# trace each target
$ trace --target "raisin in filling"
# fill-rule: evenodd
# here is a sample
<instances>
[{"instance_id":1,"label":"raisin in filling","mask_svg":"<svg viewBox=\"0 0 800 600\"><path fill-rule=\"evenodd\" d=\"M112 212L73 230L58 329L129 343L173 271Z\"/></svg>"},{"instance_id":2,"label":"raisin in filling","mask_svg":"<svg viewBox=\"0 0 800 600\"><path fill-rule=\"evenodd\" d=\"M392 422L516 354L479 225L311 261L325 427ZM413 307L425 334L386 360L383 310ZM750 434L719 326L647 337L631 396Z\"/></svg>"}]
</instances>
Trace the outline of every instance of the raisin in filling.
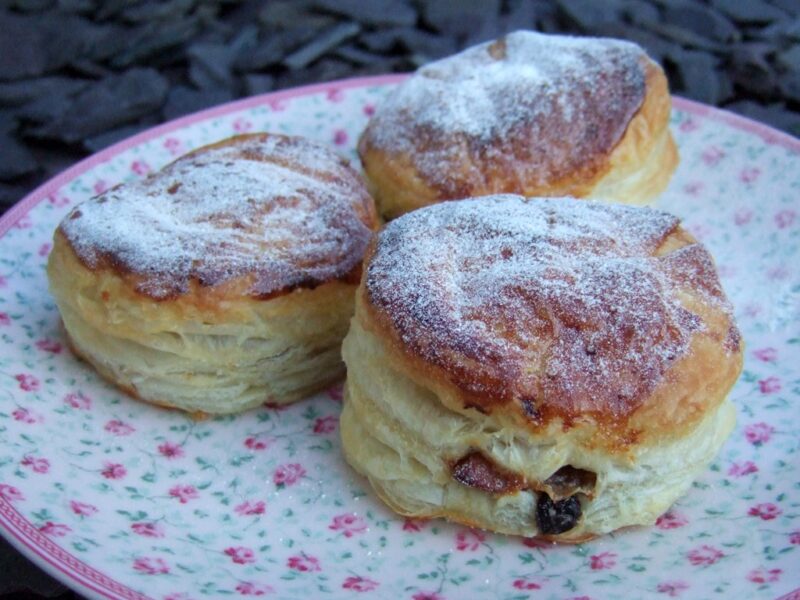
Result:
<instances>
[{"instance_id":1,"label":"raisin in filling","mask_svg":"<svg viewBox=\"0 0 800 600\"><path fill-rule=\"evenodd\" d=\"M581 506L577 496L572 496L562 500L554 501L545 493L540 493L536 509L536 519L539 530L543 534L559 534L574 528L581 516Z\"/></svg>"}]
</instances>

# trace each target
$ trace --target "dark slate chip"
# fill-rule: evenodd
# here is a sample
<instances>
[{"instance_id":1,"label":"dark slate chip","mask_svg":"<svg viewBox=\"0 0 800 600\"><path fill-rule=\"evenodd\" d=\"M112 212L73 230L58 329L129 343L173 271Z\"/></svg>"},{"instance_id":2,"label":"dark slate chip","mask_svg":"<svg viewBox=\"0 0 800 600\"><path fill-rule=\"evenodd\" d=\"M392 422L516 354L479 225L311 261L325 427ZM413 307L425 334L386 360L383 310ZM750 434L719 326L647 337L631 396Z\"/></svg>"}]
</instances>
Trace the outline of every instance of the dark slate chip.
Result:
<instances>
[{"instance_id":1,"label":"dark slate chip","mask_svg":"<svg viewBox=\"0 0 800 600\"><path fill-rule=\"evenodd\" d=\"M220 104L227 102L233 99L231 92L227 90L204 90L198 91L192 90L184 86L176 86L170 90L165 104L162 111L165 120L171 120L178 117Z\"/></svg>"},{"instance_id":2,"label":"dark slate chip","mask_svg":"<svg viewBox=\"0 0 800 600\"><path fill-rule=\"evenodd\" d=\"M800 3L795 0L769 0L770 4L774 5L782 10L786 13L793 16L798 17L800 16Z\"/></svg>"},{"instance_id":3,"label":"dark slate chip","mask_svg":"<svg viewBox=\"0 0 800 600\"><path fill-rule=\"evenodd\" d=\"M158 55L164 62L172 58L176 60L181 56L177 53L169 53L170 50L188 41L197 33L199 26L197 18L190 17L167 23L150 23L137 27L129 34L125 44L125 49L112 58L111 65L118 68L130 66L135 63L139 63Z\"/></svg>"},{"instance_id":4,"label":"dark slate chip","mask_svg":"<svg viewBox=\"0 0 800 600\"><path fill-rule=\"evenodd\" d=\"M186 50L189 58L189 80L200 89L211 89L219 87L229 88L233 86L232 65L238 50L230 45L214 43L194 43Z\"/></svg>"},{"instance_id":5,"label":"dark slate chip","mask_svg":"<svg viewBox=\"0 0 800 600\"><path fill-rule=\"evenodd\" d=\"M86 80L63 77L46 77L35 79L23 80L5 83L0 83L0 106L20 106L48 97L56 97L64 103L70 97L84 90L90 84Z\"/></svg>"},{"instance_id":6,"label":"dark slate chip","mask_svg":"<svg viewBox=\"0 0 800 600\"><path fill-rule=\"evenodd\" d=\"M335 56L346 60L357 66L362 66L380 63L384 63L390 60L380 54L370 52L360 49L354 44L347 44L336 49Z\"/></svg>"},{"instance_id":7,"label":"dark slate chip","mask_svg":"<svg viewBox=\"0 0 800 600\"><path fill-rule=\"evenodd\" d=\"M133 23L138 23L152 21L171 21L179 19L189 13L197 5L197 0L177 0L155 1L151 0L146 2L134 4L123 9L120 16L126 21Z\"/></svg>"},{"instance_id":8,"label":"dark slate chip","mask_svg":"<svg viewBox=\"0 0 800 600\"><path fill-rule=\"evenodd\" d=\"M641 25L651 32L668 40L687 47L722 54L729 50L729 46L716 41L710 37L701 35L683 27L667 23L657 21L642 23Z\"/></svg>"},{"instance_id":9,"label":"dark slate chip","mask_svg":"<svg viewBox=\"0 0 800 600\"><path fill-rule=\"evenodd\" d=\"M313 12L313 2L298 0L277 0L268 2L259 12L258 20L266 26L280 29L297 27L301 25L318 30L334 25L338 20L329 15Z\"/></svg>"},{"instance_id":10,"label":"dark slate chip","mask_svg":"<svg viewBox=\"0 0 800 600\"><path fill-rule=\"evenodd\" d=\"M768 56L773 50L772 45L761 43L737 44L731 52L728 70L734 83L742 86L750 91L765 97L770 97L777 88L777 75L770 64Z\"/></svg>"},{"instance_id":11,"label":"dark slate chip","mask_svg":"<svg viewBox=\"0 0 800 600\"><path fill-rule=\"evenodd\" d=\"M83 147L92 152L97 152L117 142L121 141L141 132L151 127L158 122L152 120L147 122L134 125L130 125L111 130L83 141Z\"/></svg>"},{"instance_id":12,"label":"dark slate chip","mask_svg":"<svg viewBox=\"0 0 800 600\"><path fill-rule=\"evenodd\" d=\"M497 16L500 12L501 4L500 0L465 0L458 2L451 2L436 0L422 0L421 13L424 22L437 32L447 35L464 38L477 29L485 19L492 15Z\"/></svg>"},{"instance_id":13,"label":"dark slate chip","mask_svg":"<svg viewBox=\"0 0 800 600\"><path fill-rule=\"evenodd\" d=\"M116 76L109 77L95 84L75 98L61 115L34 128L29 129L25 132L34 137L59 140L69 144L78 142L152 113L160 108L166 96L168 87L167 81L155 70L136 68Z\"/></svg>"},{"instance_id":14,"label":"dark slate chip","mask_svg":"<svg viewBox=\"0 0 800 600\"><path fill-rule=\"evenodd\" d=\"M624 39L635 43L641 46L653 60L663 65L665 61L666 57L674 55L682 51L681 46L677 44L653 34L644 29L633 27L628 27L621 23L614 23L601 26L595 29L593 33L600 36Z\"/></svg>"},{"instance_id":15,"label":"dark slate chip","mask_svg":"<svg viewBox=\"0 0 800 600\"><path fill-rule=\"evenodd\" d=\"M275 80L273 76L265 74L249 74L244 77L244 88L245 94L249 96L262 94L272 91L275 85Z\"/></svg>"},{"instance_id":16,"label":"dark slate chip","mask_svg":"<svg viewBox=\"0 0 800 600\"><path fill-rule=\"evenodd\" d=\"M508 13L505 17L505 21L506 31L510 32L523 29L534 29L536 24L537 10L537 5L531 0L517 0L509 3L509 8Z\"/></svg>"},{"instance_id":17,"label":"dark slate chip","mask_svg":"<svg viewBox=\"0 0 800 600\"><path fill-rule=\"evenodd\" d=\"M731 82L720 69L718 59L712 55L707 53L687 50L679 50L671 54L670 59L673 64L677 77L676 88L695 100L709 104L715 105L725 101L731 96L733 89Z\"/></svg>"},{"instance_id":18,"label":"dark slate chip","mask_svg":"<svg viewBox=\"0 0 800 600\"><path fill-rule=\"evenodd\" d=\"M725 43L738 41L740 37L739 31L734 24L721 13L707 6L697 3L668 3L664 4L663 19L665 23L712 40Z\"/></svg>"},{"instance_id":19,"label":"dark slate chip","mask_svg":"<svg viewBox=\"0 0 800 600\"><path fill-rule=\"evenodd\" d=\"M354 20L365 26L379 27L384 26L412 26L416 24L417 18L417 13L413 6L402 0L371 0L367 2L360 0L316 0L312 3L315 8Z\"/></svg>"},{"instance_id":20,"label":"dark slate chip","mask_svg":"<svg viewBox=\"0 0 800 600\"><path fill-rule=\"evenodd\" d=\"M436 59L444 57L457 52L457 43L454 38L445 36L436 36L420 30L407 28L397 30L397 39L401 47L405 48L408 52L425 57L429 59Z\"/></svg>"},{"instance_id":21,"label":"dark slate chip","mask_svg":"<svg viewBox=\"0 0 800 600\"><path fill-rule=\"evenodd\" d=\"M94 13L98 8L98 3L94 0L58 0L57 6L59 11L64 13L87 14Z\"/></svg>"},{"instance_id":22,"label":"dark slate chip","mask_svg":"<svg viewBox=\"0 0 800 600\"><path fill-rule=\"evenodd\" d=\"M256 42L254 46L246 47L239 50L233 64L234 68L239 72L258 71L277 65L290 53L316 37L318 33L317 28L304 25L300 25L279 31L272 30L264 32Z\"/></svg>"},{"instance_id":23,"label":"dark slate chip","mask_svg":"<svg viewBox=\"0 0 800 600\"><path fill-rule=\"evenodd\" d=\"M333 49L346 40L354 36L360 32L360 26L355 23L342 23L327 30L311 41L289 55L281 62L291 70L296 70L304 68Z\"/></svg>"},{"instance_id":24,"label":"dark slate chip","mask_svg":"<svg viewBox=\"0 0 800 600\"><path fill-rule=\"evenodd\" d=\"M536 509L536 520L540 533L547 535L553 535L563 533L572 529L577 525L582 513L580 502L576 496L572 496L563 500L554 502L546 493L540 493Z\"/></svg>"},{"instance_id":25,"label":"dark slate chip","mask_svg":"<svg viewBox=\"0 0 800 600\"><path fill-rule=\"evenodd\" d=\"M353 75L353 68L345 61L328 58L325 58L320 60L312 66L306 69L300 69L286 73L279 78L277 88L282 89L312 83L330 81L345 78Z\"/></svg>"},{"instance_id":26,"label":"dark slate chip","mask_svg":"<svg viewBox=\"0 0 800 600\"><path fill-rule=\"evenodd\" d=\"M779 20L785 17L786 13L772 5L762 0L712 0L711 3L713 7L717 9L731 19L741 23L756 23L760 24L769 23Z\"/></svg>"},{"instance_id":27,"label":"dark slate chip","mask_svg":"<svg viewBox=\"0 0 800 600\"><path fill-rule=\"evenodd\" d=\"M635 24L657 21L661 17L657 6L650 2L643 0L626 0L621 7L621 13L626 19Z\"/></svg>"},{"instance_id":28,"label":"dark slate chip","mask_svg":"<svg viewBox=\"0 0 800 600\"><path fill-rule=\"evenodd\" d=\"M778 53L776 60L778 65L788 72L800 73L800 44L795 44L789 48Z\"/></svg>"},{"instance_id":29,"label":"dark slate chip","mask_svg":"<svg viewBox=\"0 0 800 600\"><path fill-rule=\"evenodd\" d=\"M14 0L10 5L22 12L40 12L55 7L56 1L54 0Z\"/></svg>"},{"instance_id":30,"label":"dark slate chip","mask_svg":"<svg viewBox=\"0 0 800 600\"><path fill-rule=\"evenodd\" d=\"M15 179L29 174L37 170L38 164L30 151L13 137L4 133L0 133L0 168L0 180L7 181Z\"/></svg>"},{"instance_id":31,"label":"dark slate chip","mask_svg":"<svg viewBox=\"0 0 800 600\"><path fill-rule=\"evenodd\" d=\"M555 0L561 14L572 24L585 32L589 32L598 25L617 22L620 20L621 12L621 6L616 2L608 0L601 2L597 2L594 0Z\"/></svg>"}]
</instances>

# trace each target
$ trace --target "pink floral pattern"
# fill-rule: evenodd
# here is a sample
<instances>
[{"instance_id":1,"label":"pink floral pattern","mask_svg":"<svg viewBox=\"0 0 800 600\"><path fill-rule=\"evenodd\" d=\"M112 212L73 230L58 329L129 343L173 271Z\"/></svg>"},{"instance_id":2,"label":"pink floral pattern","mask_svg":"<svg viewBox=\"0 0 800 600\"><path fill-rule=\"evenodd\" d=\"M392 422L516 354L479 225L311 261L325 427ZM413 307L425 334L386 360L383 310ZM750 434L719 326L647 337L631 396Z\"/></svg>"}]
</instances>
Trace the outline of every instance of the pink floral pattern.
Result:
<instances>
[{"instance_id":1,"label":"pink floral pattern","mask_svg":"<svg viewBox=\"0 0 800 600\"><path fill-rule=\"evenodd\" d=\"M353 514L348 513L335 516L328 528L337 532L341 532L345 537L349 538L357 534L363 533L367 529L367 525L363 518Z\"/></svg>"},{"instance_id":2,"label":"pink floral pattern","mask_svg":"<svg viewBox=\"0 0 800 600\"><path fill-rule=\"evenodd\" d=\"M156 170L180 154L238 131L277 131L314 137L354 160L354 146L363 127L388 89L378 86L353 88L337 83L303 97L274 96L159 135L47 186L32 210L0 237L6 259L1 270L0 357L7 392L0 406L0 528L11 529L41 544L36 550L46 555L55 547L133 590L159 600L193 600L220 595L286 598L501 598L712 597L717 593L775 600L800 587L800 516L795 505L800 476L797 460L800 346L800 325L792 304L800 278L800 215L796 193L800 186L800 155L710 117L676 110L672 130L680 148L681 166L656 207L675 213L710 247L742 330L746 350L743 375L730 396L737 408L737 428L719 455L682 499L651 527L638 527L575 546L501 536L444 522L403 518L388 510L341 458L338 417L343 399L341 382L311 399L287 407L271 404L243 415L199 420L132 400L103 381L70 353L43 274L57 220L85 198Z\"/></svg>"}]
</instances>

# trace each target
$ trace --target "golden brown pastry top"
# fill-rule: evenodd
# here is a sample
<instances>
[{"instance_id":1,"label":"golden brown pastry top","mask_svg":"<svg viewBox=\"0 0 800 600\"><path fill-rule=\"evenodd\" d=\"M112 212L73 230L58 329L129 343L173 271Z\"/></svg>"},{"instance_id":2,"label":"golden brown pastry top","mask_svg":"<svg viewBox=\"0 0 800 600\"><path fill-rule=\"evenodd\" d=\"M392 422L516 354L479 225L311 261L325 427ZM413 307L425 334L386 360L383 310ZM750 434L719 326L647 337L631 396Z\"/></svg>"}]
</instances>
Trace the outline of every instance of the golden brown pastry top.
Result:
<instances>
[{"instance_id":1,"label":"golden brown pastry top","mask_svg":"<svg viewBox=\"0 0 800 600\"><path fill-rule=\"evenodd\" d=\"M367 252L360 301L369 316L367 325L378 329L399 353L413 378L453 388L461 406L490 414L499 409L538 430L556 421L565 429L592 423L613 447L634 444L650 430L688 426L721 401L714 386L715 377L730 377L740 360L739 336L709 253L680 228L678 218L656 210L567 199L526 199L520 196L500 195L435 205L409 213L388 224ZM709 369L703 382L695 369ZM707 384L709 394L694 394Z\"/></svg>"},{"instance_id":2,"label":"golden brown pastry top","mask_svg":"<svg viewBox=\"0 0 800 600\"><path fill-rule=\"evenodd\" d=\"M194 288L209 288L230 282L242 295L265 299L302 287L313 287L334 279L357 280L364 252L377 222L374 206L359 175L339 156L322 144L302 138L271 134L254 134L238 136L194 150L144 180L123 184L79 205L62 221L59 230L84 265L91 270L110 269L131 282L137 293L159 300L181 296Z\"/></svg>"},{"instance_id":3,"label":"golden brown pastry top","mask_svg":"<svg viewBox=\"0 0 800 600\"><path fill-rule=\"evenodd\" d=\"M481 44L422 68L390 94L378 108L361 139L359 149L361 156L373 150L407 157L426 184L437 191L439 199L461 198L487 188L486 181L505 181L513 190L558 188L558 182L593 180L605 166L609 154L625 133L628 123L644 103L647 79L659 70L638 45L618 40L550 35L520 30L490 43Z\"/></svg>"}]
</instances>

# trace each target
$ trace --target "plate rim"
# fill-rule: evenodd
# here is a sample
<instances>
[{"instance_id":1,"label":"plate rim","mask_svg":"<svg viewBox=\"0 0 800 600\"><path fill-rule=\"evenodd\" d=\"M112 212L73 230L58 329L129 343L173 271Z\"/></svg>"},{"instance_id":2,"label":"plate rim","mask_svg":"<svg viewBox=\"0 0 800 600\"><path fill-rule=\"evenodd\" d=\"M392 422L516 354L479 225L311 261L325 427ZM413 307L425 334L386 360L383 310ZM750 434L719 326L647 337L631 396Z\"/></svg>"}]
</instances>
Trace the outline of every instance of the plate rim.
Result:
<instances>
[{"instance_id":1,"label":"plate rim","mask_svg":"<svg viewBox=\"0 0 800 600\"><path fill-rule=\"evenodd\" d=\"M231 101L183 116L135 134L81 160L40 185L8 209L0 219L0 239L4 237L12 227L34 207L65 184L83 173L129 149L172 131L182 129L195 123L273 101L291 99L329 91L382 86L398 83L409 77L409 73L402 73L342 79L290 88ZM0 535L29 560L65 586L90 598L123 598L135 600L150 600L149 596L136 591L79 559L40 532L7 500L0 496ZM731 127L759 137L767 145L775 145L800 153L800 139L758 121L712 106L677 96L672 96L673 108L697 116L721 122ZM799 588L781 597L786 598L800 593Z\"/></svg>"}]
</instances>

